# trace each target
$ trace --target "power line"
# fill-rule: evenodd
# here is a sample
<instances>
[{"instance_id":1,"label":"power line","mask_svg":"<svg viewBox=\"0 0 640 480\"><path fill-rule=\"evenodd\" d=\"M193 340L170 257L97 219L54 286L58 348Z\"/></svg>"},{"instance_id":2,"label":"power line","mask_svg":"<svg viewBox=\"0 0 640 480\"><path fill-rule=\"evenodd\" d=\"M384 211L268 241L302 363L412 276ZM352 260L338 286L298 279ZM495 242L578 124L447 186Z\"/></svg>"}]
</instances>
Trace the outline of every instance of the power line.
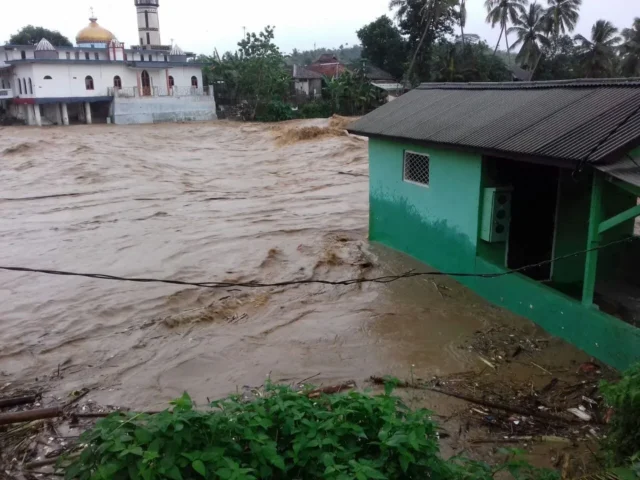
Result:
<instances>
[{"instance_id":1,"label":"power line","mask_svg":"<svg viewBox=\"0 0 640 480\"><path fill-rule=\"evenodd\" d=\"M125 277L95 273L84 273L56 270L21 267L0 266L0 270L31 273L38 273L50 275L82 277L95 279L117 281L141 283L158 283L216 289L221 288L265 288L291 286L295 285L316 284L342 286L367 283L390 283L401 279L425 276L447 276L463 278L496 278L514 274L598 250L626 242L630 242L639 238L631 236L610 242L600 246L575 252L533 264L497 273L462 273L433 271L429 272L417 272L411 271L398 275L393 275L370 278L355 278L337 281L321 280L293 280L273 283L245 282L236 283L232 282L217 282L213 281L193 282L169 279Z\"/></svg>"}]
</instances>

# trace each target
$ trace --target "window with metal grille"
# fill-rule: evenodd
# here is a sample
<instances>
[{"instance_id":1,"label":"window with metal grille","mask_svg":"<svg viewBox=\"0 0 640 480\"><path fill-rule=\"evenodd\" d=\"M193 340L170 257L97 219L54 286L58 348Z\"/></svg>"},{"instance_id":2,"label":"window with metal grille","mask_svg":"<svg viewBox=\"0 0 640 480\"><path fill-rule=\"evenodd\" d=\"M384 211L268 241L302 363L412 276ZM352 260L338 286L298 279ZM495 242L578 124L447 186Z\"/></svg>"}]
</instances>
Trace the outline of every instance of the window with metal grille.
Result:
<instances>
[{"instance_id":1,"label":"window with metal grille","mask_svg":"<svg viewBox=\"0 0 640 480\"><path fill-rule=\"evenodd\" d=\"M428 155L408 151L404 151L404 157L403 180L406 182L414 183L423 186L429 186L430 178L430 159Z\"/></svg>"}]
</instances>

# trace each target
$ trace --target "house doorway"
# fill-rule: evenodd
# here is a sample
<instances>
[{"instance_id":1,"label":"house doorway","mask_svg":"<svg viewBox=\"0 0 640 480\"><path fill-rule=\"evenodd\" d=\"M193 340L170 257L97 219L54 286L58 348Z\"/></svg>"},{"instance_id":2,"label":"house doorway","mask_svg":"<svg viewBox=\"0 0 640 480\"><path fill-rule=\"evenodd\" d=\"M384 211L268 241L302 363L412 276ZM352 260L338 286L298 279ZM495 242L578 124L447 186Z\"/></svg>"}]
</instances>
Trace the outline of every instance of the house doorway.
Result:
<instances>
[{"instance_id":1,"label":"house doorway","mask_svg":"<svg viewBox=\"0 0 640 480\"><path fill-rule=\"evenodd\" d=\"M151 94L151 84L150 77L147 71L143 70L141 74L142 94L144 96L150 96Z\"/></svg>"},{"instance_id":2,"label":"house doorway","mask_svg":"<svg viewBox=\"0 0 640 480\"><path fill-rule=\"evenodd\" d=\"M544 262L548 263L522 271L522 274L539 281L546 281L551 279L553 265L549 261L553 259L558 195L559 168L521 162L511 161L503 164L509 179L509 184L513 187L512 198L512 212L507 250L507 268L516 269Z\"/></svg>"}]
</instances>

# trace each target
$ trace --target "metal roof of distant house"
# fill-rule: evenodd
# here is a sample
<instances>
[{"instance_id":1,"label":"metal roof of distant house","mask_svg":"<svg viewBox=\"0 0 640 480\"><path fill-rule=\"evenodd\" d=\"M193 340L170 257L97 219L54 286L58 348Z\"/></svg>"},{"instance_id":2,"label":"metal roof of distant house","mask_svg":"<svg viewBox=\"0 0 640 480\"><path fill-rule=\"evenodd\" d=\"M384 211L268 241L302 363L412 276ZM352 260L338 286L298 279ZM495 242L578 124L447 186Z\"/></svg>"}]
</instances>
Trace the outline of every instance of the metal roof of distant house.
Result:
<instances>
[{"instance_id":1,"label":"metal roof of distant house","mask_svg":"<svg viewBox=\"0 0 640 480\"><path fill-rule=\"evenodd\" d=\"M597 162L623 153L640 144L640 113L636 111L640 106L640 79L538 82L486 83L442 83L424 84L356 121L347 129L352 133L374 137L384 137L435 145L516 159L529 159L570 166L582 161Z\"/></svg>"},{"instance_id":2,"label":"metal roof of distant house","mask_svg":"<svg viewBox=\"0 0 640 480\"><path fill-rule=\"evenodd\" d=\"M297 65L293 65L292 70L292 78L297 79L322 79L323 75L317 72L308 69L302 66Z\"/></svg>"},{"instance_id":3,"label":"metal roof of distant house","mask_svg":"<svg viewBox=\"0 0 640 480\"><path fill-rule=\"evenodd\" d=\"M373 81L387 81L392 82L396 80L391 74L375 66L367 64L364 68L365 74L367 78Z\"/></svg>"},{"instance_id":4,"label":"metal roof of distant house","mask_svg":"<svg viewBox=\"0 0 640 480\"><path fill-rule=\"evenodd\" d=\"M533 72L528 71L516 65L510 65L506 68L508 68L514 78L518 81L531 81L532 76Z\"/></svg>"}]
</instances>

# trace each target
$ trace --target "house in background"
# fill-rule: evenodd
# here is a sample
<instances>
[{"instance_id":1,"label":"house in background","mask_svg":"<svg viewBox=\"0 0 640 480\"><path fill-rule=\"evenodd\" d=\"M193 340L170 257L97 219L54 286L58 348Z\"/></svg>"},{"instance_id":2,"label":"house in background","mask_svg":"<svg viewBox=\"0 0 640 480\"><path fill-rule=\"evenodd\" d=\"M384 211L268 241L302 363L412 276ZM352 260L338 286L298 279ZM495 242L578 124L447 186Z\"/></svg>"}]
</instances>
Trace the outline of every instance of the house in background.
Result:
<instances>
[{"instance_id":1,"label":"house in background","mask_svg":"<svg viewBox=\"0 0 640 480\"><path fill-rule=\"evenodd\" d=\"M358 120L347 129L353 134L369 136L370 178L370 239L404 252L444 272L472 274L455 278L496 304L531 319L552 334L565 339L608 364L621 369L640 361L640 240L634 233L634 218L640 214L640 80L585 81L525 82L486 84L425 84Z\"/></svg>"},{"instance_id":2,"label":"house in background","mask_svg":"<svg viewBox=\"0 0 640 480\"><path fill-rule=\"evenodd\" d=\"M328 78L333 78L338 77L347 70L347 67L338 60L337 57L332 54L323 54L313 63L305 67L305 68Z\"/></svg>"},{"instance_id":3,"label":"house in background","mask_svg":"<svg viewBox=\"0 0 640 480\"><path fill-rule=\"evenodd\" d=\"M314 98L320 97L322 94L322 84L323 76L319 73L297 65L292 65L292 76L294 92L298 95L305 95Z\"/></svg>"}]
</instances>

